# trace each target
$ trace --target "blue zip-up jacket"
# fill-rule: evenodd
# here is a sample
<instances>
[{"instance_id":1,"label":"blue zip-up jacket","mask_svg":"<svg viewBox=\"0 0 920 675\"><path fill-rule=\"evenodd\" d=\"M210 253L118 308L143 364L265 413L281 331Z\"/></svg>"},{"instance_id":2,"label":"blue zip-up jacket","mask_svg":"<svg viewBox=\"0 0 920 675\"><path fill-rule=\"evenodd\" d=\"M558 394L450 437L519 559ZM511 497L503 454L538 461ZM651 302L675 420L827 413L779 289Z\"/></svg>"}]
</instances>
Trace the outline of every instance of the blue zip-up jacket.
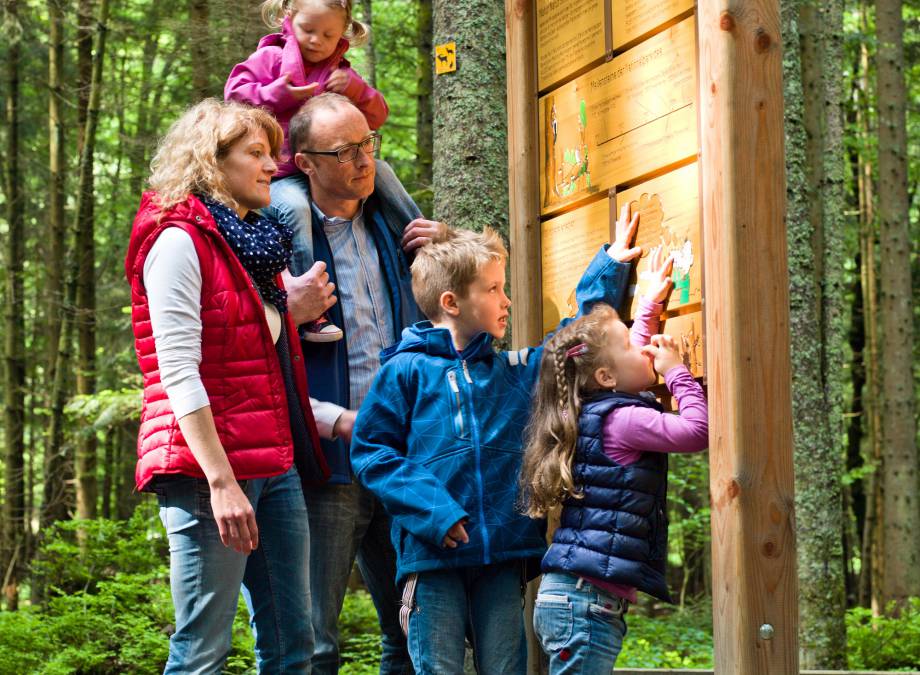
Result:
<instances>
[{"instance_id":1,"label":"blue zip-up jacket","mask_svg":"<svg viewBox=\"0 0 920 675\"><path fill-rule=\"evenodd\" d=\"M400 343L382 353L382 366L358 415L352 441L351 458L356 478L378 496L393 519L391 536L397 553L397 581L414 572L482 565L539 557L546 551L542 522L523 516L517 508L518 481L522 458L523 431L528 421L543 348L497 353L488 334L479 333L461 353L456 351L449 331L425 321L406 329ZM583 312L599 300L618 307L625 291L629 266L614 261L602 250L596 255L580 282L576 296ZM463 518L470 542L448 550L441 545L449 528Z\"/></svg>"},{"instance_id":2,"label":"blue zip-up jacket","mask_svg":"<svg viewBox=\"0 0 920 675\"><path fill-rule=\"evenodd\" d=\"M394 331L392 342L397 343L402 329L424 318L415 301L411 289L410 260L403 251L401 245L402 232L407 224L422 215L388 165L378 160L376 164L375 191L364 203L364 224L376 245L392 311ZM308 271L315 261L325 261L331 282L338 285L333 255L318 212L313 210L311 233L306 232L299 218L287 204L285 193L293 190L290 201L296 203L298 197L305 194L309 200L309 182L305 174L299 173L272 183L272 205L262 212L269 217L294 229L293 252L289 270L293 275L298 276ZM311 396L351 409L349 385L347 339L332 342L320 343L301 340ZM329 484L351 484L352 474L347 446L340 440L319 439L331 473ZM331 321L344 330L343 303L335 303L328 312Z\"/></svg>"}]
</instances>

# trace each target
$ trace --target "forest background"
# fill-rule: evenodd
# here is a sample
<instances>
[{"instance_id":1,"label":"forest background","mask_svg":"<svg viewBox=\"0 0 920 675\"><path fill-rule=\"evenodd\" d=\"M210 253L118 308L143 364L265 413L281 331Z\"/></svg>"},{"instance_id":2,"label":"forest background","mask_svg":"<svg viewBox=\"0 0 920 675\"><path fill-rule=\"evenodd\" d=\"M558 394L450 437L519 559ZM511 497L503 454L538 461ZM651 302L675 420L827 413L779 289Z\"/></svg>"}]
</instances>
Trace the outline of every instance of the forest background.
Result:
<instances>
[{"instance_id":1,"label":"forest background","mask_svg":"<svg viewBox=\"0 0 920 675\"><path fill-rule=\"evenodd\" d=\"M213 0L3 0L0 235L3 284L4 399L0 529L0 672L160 672L172 624L164 539L153 500L132 490L140 380L134 353L123 261L130 228L157 140L187 106L207 96L219 96L230 68L249 54L265 32L256 3ZM920 494L916 418L920 216L920 1L782 0L783 23L797 524L802 666L827 668L920 669ZM355 13L372 27L372 42L348 53L354 67L386 96L391 110L381 151L427 215L463 227L497 226L508 235L504 2L492 0L357 0ZM670 581L680 601L676 609L645 602L630 612L630 635L619 664L652 667L712 667L707 457L687 456L672 461ZM374 673L379 647L374 610L356 578L342 617L345 670ZM241 611L228 672L252 670L251 639ZM433 43L457 42L459 71L434 78Z\"/></svg>"}]
</instances>

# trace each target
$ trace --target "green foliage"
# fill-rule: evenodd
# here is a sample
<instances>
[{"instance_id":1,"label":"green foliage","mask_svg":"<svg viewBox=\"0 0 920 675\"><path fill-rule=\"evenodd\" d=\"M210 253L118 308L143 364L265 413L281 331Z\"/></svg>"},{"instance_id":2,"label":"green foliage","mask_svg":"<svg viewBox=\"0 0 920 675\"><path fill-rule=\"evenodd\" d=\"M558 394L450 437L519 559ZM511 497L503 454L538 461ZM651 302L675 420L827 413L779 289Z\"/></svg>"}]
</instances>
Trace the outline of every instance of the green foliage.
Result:
<instances>
[{"instance_id":1,"label":"green foliage","mask_svg":"<svg viewBox=\"0 0 920 675\"><path fill-rule=\"evenodd\" d=\"M168 653L168 637L174 629L174 615L169 588L164 536L149 509L141 507L130 521L93 520L59 524L49 532L42 544L36 571L49 590L50 598L45 607L29 607L16 612L0 612L0 672L52 675L75 673L162 673ZM232 650L224 669L224 673L249 673L254 667L253 642L245 606L241 598L233 629Z\"/></svg>"},{"instance_id":2,"label":"green foliage","mask_svg":"<svg viewBox=\"0 0 920 675\"><path fill-rule=\"evenodd\" d=\"M893 605L887 608L887 616L873 618L871 609L859 607L849 610L846 617L847 629L849 668L856 670L920 670L920 598L911 598L908 605L899 617L895 618Z\"/></svg>"},{"instance_id":3,"label":"green foliage","mask_svg":"<svg viewBox=\"0 0 920 675\"><path fill-rule=\"evenodd\" d=\"M342 672L357 675L376 673L381 655L381 648L378 617L370 595L366 591L360 590L346 595L339 621L340 638L341 642L340 649L342 664Z\"/></svg>"},{"instance_id":4,"label":"green foliage","mask_svg":"<svg viewBox=\"0 0 920 675\"><path fill-rule=\"evenodd\" d=\"M102 519L65 521L59 522L47 531L41 546L41 552L33 565L33 579L60 594L82 591L93 592L100 581L114 579L117 574L143 574L158 569L166 559L166 543L162 528L152 522L150 509L138 508L130 520L125 522Z\"/></svg>"},{"instance_id":5,"label":"green foliage","mask_svg":"<svg viewBox=\"0 0 920 675\"><path fill-rule=\"evenodd\" d=\"M628 630L621 653L617 661L617 667L648 668L713 668L711 607L705 602L697 605L656 617L647 617L630 613L627 617Z\"/></svg>"}]
</instances>

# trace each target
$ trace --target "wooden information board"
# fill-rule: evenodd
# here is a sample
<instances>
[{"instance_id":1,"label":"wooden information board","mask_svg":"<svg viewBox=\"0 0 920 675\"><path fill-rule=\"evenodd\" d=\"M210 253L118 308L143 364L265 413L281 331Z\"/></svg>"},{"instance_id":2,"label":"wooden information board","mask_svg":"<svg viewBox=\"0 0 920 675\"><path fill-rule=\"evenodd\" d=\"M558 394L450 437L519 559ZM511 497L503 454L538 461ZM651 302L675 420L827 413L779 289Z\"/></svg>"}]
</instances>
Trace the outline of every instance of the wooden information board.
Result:
<instances>
[{"instance_id":1,"label":"wooden information board","mask_svg":"<svg viewBox=\"0 0 920 675\"><path fill-rule=\"evenodd\" d=\"M606 53L609 30L605 24L605 3L609 0L536 0L538 45L538 88L543 90L557 83L603 57Z\"/></svg>"},{"instance_id":2,"label":"wooden information board","mask_svg":"<svg viewBox=\"0 0 920 675\"><path fill-rule=\"evenodd\" d=\"M601 246L609 241L610 204L606 198L544 222L541 227L542 233L543 325L544 333L553 330L562 318L575 316L577 309L575 302L575 288L581 275Z\"/></svg>"},{"instance_id":3,"label":"wooden information board","mask_svg":"<svg viewBox=\"0 0 920 675\"><path fill-rule=\"evenodd\" d=\"M689 17L587 73L541 97L539 103L541 212L547 215L596 192L611 188L695 155L698 151L696 109L696 42L694 17Z\"/></svg>"},{"instance_id":4,"label":"wooden information board","mask_svg":"<svg viewBox=\"0 0 920 675\"><path fill-rule=\"evenodd\" d=\"M683 14L692 12L694 8L694 0L612 0L612 45L614 49L618 49Z\"/></svg>"},{"instance_id":5,"label":"wooden information board","mask_svg":"<svg viewBox=\"0 0 920 675\"><path fill-rule=\"evenodd\" d=\"M702 300L701 234L699 216L699 184L697 164L693 163L616 194L616 213L625 204L631 205L633 214L638 211L640 215L639 226L635 244L642 247L642 256L633 266L627 302L623 310L625 318L633 319L639 298L644 291L653 247L661 246L675 257L672 275L674 286L664 310L670 315L699 306Z\"/></svg>"},{"instance_id":6,"label":"wooden information board","mask_svg":"<svg viewBox=\"0 0 920 675\"><path fill-rule=\"evenodd\" d=\"M542 330L552 330L560 319L576 314L575 287L581 274L602 243L613 240L613 219L625 203L641 215L635 245L642 247L642 256L634 263L626 300L618 310L626 322L634 318L656 248L676 258L672 274L674 286L665 306L662 328L677 337L683 358L695 376L703 377L702 259L699 192L697 115L696 34L693 0L576 0L564 5L551 0L537 2L539 85L544 94L539 100ZM604 54L605 39L621 52L606 63L597 60ZM592 35L576 49L565 46L579 35ZM568 77L569 81L546 91L545 85ZM612 27L604 24L612 16ZM596 30L588 31L590 21Z\"/></svg>"},{"instance_id":7,"label":"wooden information board","mask_svg":"<svg viewBox=\"0 0 920 675\"><path fill-rule=\"evenodd\" d=\"M641 214L637 243L642 249L621 314L629 321L638 308L636 300L656 245L677 255L674 282L659 328L677 339L682 359L695 377L708 380L714 667L716 675L799 673L789 342L788 261L786 255L781 12L775 0L505 0L508 107L509 206L515 349L535 342L561 318L574 312L574 289L582 271L610 232L612 215L627 203ZM545 656L532 635L529 639L529 673L545 672ZM665 386L652 388L669 405ZM531 583L529 608L537 591Z\"/></svg>"}]
</instances>

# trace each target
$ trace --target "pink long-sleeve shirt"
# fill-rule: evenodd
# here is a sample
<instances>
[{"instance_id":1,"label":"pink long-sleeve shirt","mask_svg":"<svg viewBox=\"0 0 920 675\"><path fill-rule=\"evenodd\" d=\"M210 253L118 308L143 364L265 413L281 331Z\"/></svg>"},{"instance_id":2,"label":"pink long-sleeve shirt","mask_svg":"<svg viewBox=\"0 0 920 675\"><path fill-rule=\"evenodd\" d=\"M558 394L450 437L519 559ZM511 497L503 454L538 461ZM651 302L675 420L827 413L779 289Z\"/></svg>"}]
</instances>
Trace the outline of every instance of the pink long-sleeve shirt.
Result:
<instances>
[{"instance_id":1,"label":"pink long-sleeve shirt","mask_svg":"<svg viewBox=\"0 0 920 675\"><path fill-rule=\"evenodd\" d=\"M234 100L265 108L272 112L284 131L285 142L276 178L292 175L298 171L288 147L288 129L290 121L305 101L295 98L288 92L286 75L292 86L303 86L314 83L319 84L313 95L321 94L331 74L340 68L348 73L349 81L343 93L365 116L371 129L376 130L386 121L389 111L385 99L378 91L368 85L350 66L344 56L349 47L347 39L340 40L333 54L323 61L315 64L304 61L288 16L283 22L282 32L266 35L260 40L257 50L243 62L234 66L225 85L224 94L226 100Z\"/></svg>"},{"instance_id":2,"label":"pink long-sleeve shirt","mask_svg":"<svg viewBox=\"0 0 920 675\"><path fill-rule=\"evenodd\" d=\"M603 440L605 454L620 465L627 466L638 461L643 452L687 453L702 451L708 447L708 406L702 389L685 366L681 365L668 371L665 377L665 384L678 403L679 414L663 413L651 408L628 406L612 410L603 421ZM638 348L649 344L651 336L657 333L662 305L642 299L630 333L630 342ZM593 585L635 603L637 599L635 588L598 579L586 578Z\"/></svg>"}]
</instances>

